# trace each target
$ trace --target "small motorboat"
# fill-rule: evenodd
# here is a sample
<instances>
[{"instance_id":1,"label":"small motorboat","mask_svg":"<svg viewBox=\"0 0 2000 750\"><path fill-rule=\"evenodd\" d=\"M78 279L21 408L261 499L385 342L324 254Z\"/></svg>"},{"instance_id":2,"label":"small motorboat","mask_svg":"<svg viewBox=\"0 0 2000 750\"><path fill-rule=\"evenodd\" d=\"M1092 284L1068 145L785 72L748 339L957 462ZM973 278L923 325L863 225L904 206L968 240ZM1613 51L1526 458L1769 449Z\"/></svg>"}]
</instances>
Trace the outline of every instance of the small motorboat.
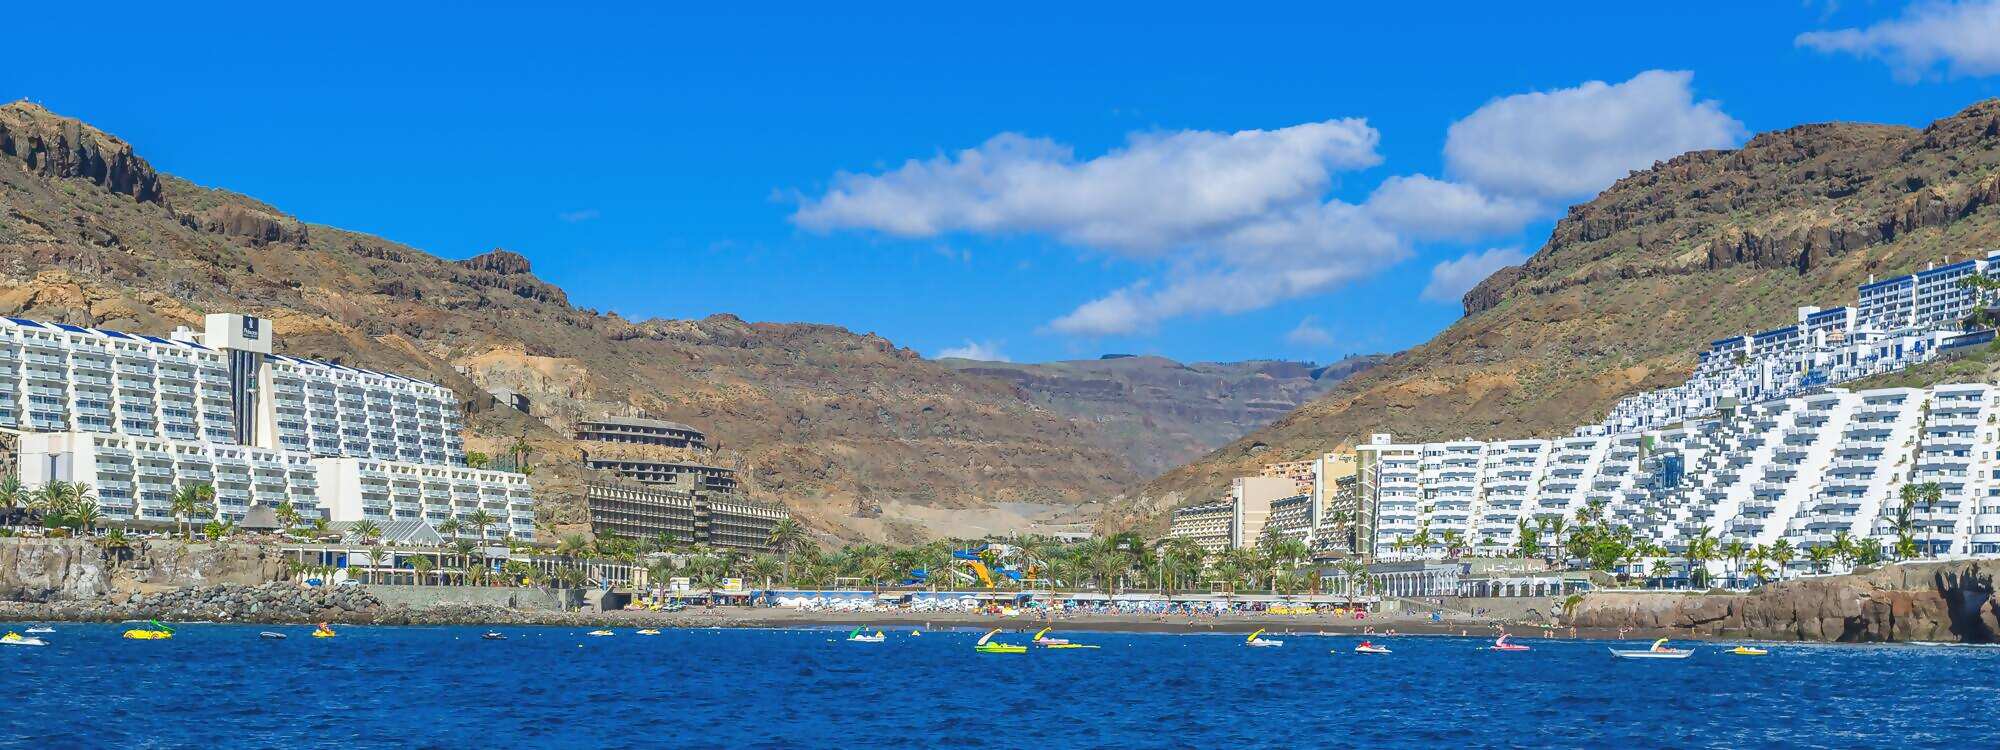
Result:
<instances>
[{"instance_id":1,"label":"small motorboat","mask_svg":"<svg viewBox=\"0 0 2000 750\"><path fill-rule=\"evenodd\" d=\"M1353 649L1356 654L1389 654L1394 653L1387 647L1364 640Z\"/></svg>"},{"instance_id":2,"label":"small motorboat","mask_svg":"<svg viewBox=\"0 0 2000 750\"><path fill-rule=\"evenodd\" d=\"M635 634L643 636L652 636L659 635L660 631L657 629L640 629L635 631Z\"/></svg>"},{"instance_id":3,"label":"small motorboat","mask_svg":"<svg viewBox=\"0 0 2000 750\"><path fill-rule=\"evenodd\" d=\"M1763 656L1771 653L1766 649L1740 645L1727 652L1734 655L1749 656Z\"/></svg>"},{"instance_id":4,"label":"small motorboat","mask_svg":"<svg viewBox=\"0 0 2000 750\"><path fill-rule=\"evenodd\" d=\"M1527 646L1509 642L1509 635L1502 633L1488 649L1494 651L1506 651L1515 652L1532 650Z\"/></svg>"},{"instance_id":5,"label":"small motorboat","mask_svg":"<svg viewBox=\"0 0 2000 750\"><path fill-rule=\"evenodd\" d=\"M263 631L258 634L261 639L272 640L284 640L288 638L287 634L271 631Z\"/></svg>"},{"instance_id":6,"label":"small motorboat","mask_svg":"<svg viewBox=\"0 0 2000 750\"><path fill-rule=\"evenodd\" d=\"M975 644L975 651L979 653L1002 654L1023 654L1027 652L1027 646L1000 642L991 642L990 638L1002 631L996 628L983 635Z\"/></svg>"},{"instance_id":7,"label":"small motorboat","mask_svg":"<svg viewBox=\"0 0 2000 750\"><path fill-rule=\"evenodd\" d=\"M1265 630L1259 629L1246 638L1245 645L1251 647L1282 647L1285 641L1270 639L1263 639L1259 637Z\"/></svg>"},{"instance_id":8,"label":"small motorboat","mask_svg":"<svg viewBox=\"0 0 2000 750\"><path fill-rule=\"evenodd\" d=\"M482 634L481 638L485 640L505 640L508 638L505 634L495 631L489 631Z\"/></svg>"},{"instance_id":9,"label":"small motorboat","mask_svg":"<svg viewBox=\"0 0 2000 750\"><path fill-rule=\"evenodd\" d=\"M175 631L156 620L150 622L151 628L139 628L129 629L123 632L121 638L131 640L163 640L172 638Z\"/></svg>"},{"instance_id":10,"label":"small motorboat","mask_svg":"<svg viewBox=\"0 0 2000 750\"><path fill-rule=\"evenodd\" d=\"M17 646L43 646L47 645L45 641L39 638L28 636L24 636L18 633L10 631L4 635L0 635L0 645Z\"/></svg>"},{"instance_id":11,"label":"small motorboat","mask_svg":"<svg viewBox=\"0 0 2000 750\"><path fill-rule=\"evenodd\" d=\"M48 627L30 627L23 632L30 634L51 634L55 632L55 629Z\"/></svg>"},{"instance_id":12,"label":"small motorboat","mask_svg":"<svg viewBox=\"0 0 2000 750\"><path fill-rule=\"evenodd\" d=\"M584 635L594 637L605 637L614 635L614 631L606 629L590 630Z\"/></svg>"},{"instance_id":13,"label":"small motorboat","mask_svg":"<svg viewBox=\"0 0 2000 750\"><path fill-rule=\"evenodd\" d=\"M1669 639L1663 638L1654 642L1649 649L1608 649L1613 657L1623 659L1685 659L1693 654L1693 649L1676 649L1665 646Z\"/></svg>"}]
</instances>

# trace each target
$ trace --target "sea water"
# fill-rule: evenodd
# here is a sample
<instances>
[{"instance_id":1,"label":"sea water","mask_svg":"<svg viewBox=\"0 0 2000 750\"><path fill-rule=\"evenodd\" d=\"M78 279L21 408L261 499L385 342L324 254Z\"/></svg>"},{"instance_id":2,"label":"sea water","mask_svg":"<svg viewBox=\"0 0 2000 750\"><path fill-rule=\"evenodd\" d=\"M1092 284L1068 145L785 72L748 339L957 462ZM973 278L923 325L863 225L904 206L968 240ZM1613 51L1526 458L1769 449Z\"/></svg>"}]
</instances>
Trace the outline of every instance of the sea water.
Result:
<instances>
[{"instance_id":1,"label":"sea water","mask_svg":"<svg viewBox=\"0 0 2000 750\"><path fill-rule=\"evenodd\" d=\"M168 641L121 641L121 626L58 624L46 647L0 647L0 747L224 747L651 748L949 747L953 748L1568 747L1686 748L1922 746L1999 747L2000 649L1941 646L1773 645L1769 657L1737 657L1710 643L1686 661L1615 662L1603 642L1520 639L1532 652L1491 652L1480 639L1421 637L1384 638L1394 655L1352 654L1357 637L1282 636L1284 648L1245 648L1241 636L1060 632L1097 650L1034 650L1024 655L981 655L971 650L979 633L890 629L885 644L850 643L833 630L670 630L648 637L620 627L612 637L587 637L583 628L500 628L508 640L486 641L472 627L346 627L333 639L310 639L308 627L286 627L287 640L260 640L256 626L186 625ZM1008 633L998 639L1024 644L1028 633Z\"/></svg>"}]
</instances>

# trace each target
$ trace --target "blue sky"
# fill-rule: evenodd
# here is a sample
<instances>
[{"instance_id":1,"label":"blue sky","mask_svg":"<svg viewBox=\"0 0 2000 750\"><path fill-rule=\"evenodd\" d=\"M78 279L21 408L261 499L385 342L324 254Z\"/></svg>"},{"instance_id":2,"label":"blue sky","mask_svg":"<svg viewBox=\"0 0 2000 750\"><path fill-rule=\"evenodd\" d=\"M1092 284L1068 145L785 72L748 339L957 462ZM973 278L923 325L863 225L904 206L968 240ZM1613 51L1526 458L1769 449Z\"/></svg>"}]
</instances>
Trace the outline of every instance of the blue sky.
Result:
<instances>
[{"instance_id":1,"label":"blue sky","mask_svg":"<svg viewBox=\"0 0 2000 750\"><path fill-rule=\"evenodd\" d=\"M1222 17L1213 5L1006 5L1002 12L940 11L934 3L823 15L824 4L705 16L640 7L598 10L341 4L335 10L262 4L203 12L155 3L94 11L110 27L93 43L72 34L17 34L0 97L33 99L127 138L160 169L259 198L310 221L370 232L451 258L502 246L522 253L581 305L637 318L733 313L752 320L825 322L881 334L930 356L963 347L1024 362L1138 351L1189 360L1333 357L1416 345L1459 316L1455 295L1488 269L1539 248L1556 216L1622 172L1687 148L1734 145L1753 132L1834 119L1919 125L2000 93L2000 11L1993 4L1775 3L1604 9L1605 3L1551 4L1531 12L1492 2L1424 8L1300 6Z\"/></svg>"}]
</instances>

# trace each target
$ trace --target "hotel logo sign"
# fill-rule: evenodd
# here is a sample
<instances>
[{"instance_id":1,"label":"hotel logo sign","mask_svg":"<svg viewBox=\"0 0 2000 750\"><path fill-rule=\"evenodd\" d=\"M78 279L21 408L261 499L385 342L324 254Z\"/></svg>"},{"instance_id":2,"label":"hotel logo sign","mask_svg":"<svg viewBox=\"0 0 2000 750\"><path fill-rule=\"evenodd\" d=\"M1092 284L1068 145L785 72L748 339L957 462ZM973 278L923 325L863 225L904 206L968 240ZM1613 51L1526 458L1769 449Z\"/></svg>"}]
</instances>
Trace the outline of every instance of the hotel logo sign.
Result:
<instances>
[{"instance_id":1,"label":"hotel logo sign","mask_svg":"<svg viewBox=\"0 0 2000 750\"><path fill-rule=\"evenodd\" d=\"M255 340L259 339L260 321L258 318L247 316L242 317L241 335L245 340Z\"/></svg>"}]
</instances>

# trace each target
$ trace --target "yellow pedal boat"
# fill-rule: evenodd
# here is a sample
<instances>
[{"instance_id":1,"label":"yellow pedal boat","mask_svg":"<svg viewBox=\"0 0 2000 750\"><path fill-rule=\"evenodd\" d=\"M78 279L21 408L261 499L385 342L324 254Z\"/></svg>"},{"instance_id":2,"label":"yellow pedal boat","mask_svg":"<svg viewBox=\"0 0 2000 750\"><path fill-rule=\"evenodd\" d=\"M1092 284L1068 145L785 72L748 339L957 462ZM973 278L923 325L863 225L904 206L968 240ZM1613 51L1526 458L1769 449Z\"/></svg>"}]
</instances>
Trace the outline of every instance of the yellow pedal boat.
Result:
<instances>
[{"instance_id":1,"label":"yellow pedal boat","mask_svg":"<svg viewBox=\"0 0 2000 750\"><path fill-rule=\"evenodd\" d=\"M1748 656L1761 656L1770 654L1767 649L1763 649L1745 646L1738 646L1728 652L1729 654Z\"/></svg>"}]
</instances>

